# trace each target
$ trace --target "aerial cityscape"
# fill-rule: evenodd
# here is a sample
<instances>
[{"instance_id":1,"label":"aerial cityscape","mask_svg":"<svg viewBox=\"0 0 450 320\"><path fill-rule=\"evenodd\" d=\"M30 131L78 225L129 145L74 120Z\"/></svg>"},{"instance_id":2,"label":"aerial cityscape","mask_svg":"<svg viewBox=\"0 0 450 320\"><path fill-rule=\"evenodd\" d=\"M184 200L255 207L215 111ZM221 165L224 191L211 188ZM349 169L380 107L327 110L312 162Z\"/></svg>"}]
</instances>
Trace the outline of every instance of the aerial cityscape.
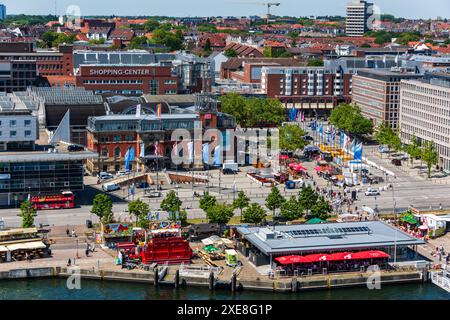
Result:
<instances>
[{"instance_id":1,"label":"aerial cityscape","mask_svg":"<svg viewBox=\"0 0 450 320\"><path fill-rule=\"evenodd\" d=\"M275 2L245 1L154 1L151 6L141 1L81 1L74 3L56 0L32 2L17 0L0 3L0 300L291 300L450 300L450 12L449 1L431 0L427 2L345 0L301 3L285 0ZM275 313L272 304L256 304L229 312L265 316ZM212 317L217 310L186 305L176 314Z\"/></svg>"}]
</instances>

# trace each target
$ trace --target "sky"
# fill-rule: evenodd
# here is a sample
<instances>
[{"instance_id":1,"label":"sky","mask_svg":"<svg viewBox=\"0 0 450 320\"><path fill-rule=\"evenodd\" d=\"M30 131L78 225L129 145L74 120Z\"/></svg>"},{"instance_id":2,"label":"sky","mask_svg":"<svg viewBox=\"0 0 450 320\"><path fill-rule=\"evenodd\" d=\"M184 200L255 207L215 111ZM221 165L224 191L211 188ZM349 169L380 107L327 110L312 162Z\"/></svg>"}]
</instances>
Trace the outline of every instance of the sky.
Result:
<instances>
[{"instance_id":1,"label":"sky","mask_svg":"<svg viewBox=\"0 0 450 320\"><path fill-rule=\"evenodd\" d=\"M261 4L268 0L256 0L56 0L57 15L65 14L69 5L79 5L82 15L129 15L133 16L142 15L150 16L155 15L192 17L197 16L243 16L256 15L263 16L267 9ZM380 13L389 13L398 17L413 18L434 18L438 17L450 18L450 0L372 0L380 9ZM340 15L345 16L345 5L350 0L277 0L273 2L281 2L281 6L272 8L272 13L281 16ZM7 13L14 14L55 14L55 0L0 0L7 8Z\"/></svg>"}]
</instances>

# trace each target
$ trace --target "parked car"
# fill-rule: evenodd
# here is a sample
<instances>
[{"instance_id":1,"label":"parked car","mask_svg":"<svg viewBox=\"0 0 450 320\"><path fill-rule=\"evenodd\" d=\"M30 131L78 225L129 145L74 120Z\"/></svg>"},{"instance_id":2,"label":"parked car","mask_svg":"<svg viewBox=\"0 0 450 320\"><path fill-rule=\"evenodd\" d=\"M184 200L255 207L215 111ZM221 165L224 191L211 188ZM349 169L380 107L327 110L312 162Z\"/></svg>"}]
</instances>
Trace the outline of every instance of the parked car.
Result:
<instances>
[{"instance_id":1,"label":"parked car","mask_svg":"<svg viewBox=\"0 0 450 320\"><path fill-rule=\"evenodd\" d=\"M119 185L114 183L107 183L109 184L104 184L102 185L102 189L106 192L110 192L114 191L119 190L121 189Z\"/></svg>"},{"instance_id":2,"label":"parked car","mask_svg":"<svg viewBox=\"0 0 450 320\"><path fill-rule=\"evenodd\" d=\"M400 162L403 162L399 159L393 159L392 158L391 163L396 166L400 166L403 164Z\"/></svg>"},{"instance_id":3,"label":"parked car","mask_svg":"<svg viewBox=\"0 0 450 320\"><path fill-rule=\"evenodd\" d=\"M379 190L375 189L368 189L365 193L366 196L376 196L380 195L380 194Z\"/></svg>"},{"instance_id":4,"label":"parked car","mask_svg":"<svg viewBox=\"0 0 450 320\"><path fill-rule=\"evenodd\" d=\"M107 180L112 179L115 177L111 174L106 172L100 172L98 176L98 178L102 180Z\"/></svg>"},{"instance_id":5,"label":"parked car","mask_svg":"<svg viewBox=\"0 0 450 320\"><path fill-rule=\"evenodd\" d=\"M230 168L226 168L222 170L222 172L224 175L228 175L235 174L235 171Z\"/></svg>"},{"instance_id":6,"label":"parked car","mask_svg":"<svg viewBox=\"0 0 450 320\"><path fill-rule=\"evenodd\" d=\"M83 146L75 145L69 145L67 149L70 152L74 152L83 151L85 150Z\"/></svg>"},{"instance_id":7,"label":"parked car","mask_svg":"<svg viewBox=\"0 0 450 320\"><path fill-rule=\"evenodd\" d=\"M314 138L313 137L309 135L306 135L302 138L306 141L314 141Z\"/></svg>"},{"instance_id":8,"label":"parked car","mask_svg":"<svg viewBox=\"0 0 450 320\"><path fill-rule=\"evenodd\" d=\"M115 174L119 177L121 176L125 176L129 174L129 172L123 171L119 171Z\"/></svg>"}]
</instances>

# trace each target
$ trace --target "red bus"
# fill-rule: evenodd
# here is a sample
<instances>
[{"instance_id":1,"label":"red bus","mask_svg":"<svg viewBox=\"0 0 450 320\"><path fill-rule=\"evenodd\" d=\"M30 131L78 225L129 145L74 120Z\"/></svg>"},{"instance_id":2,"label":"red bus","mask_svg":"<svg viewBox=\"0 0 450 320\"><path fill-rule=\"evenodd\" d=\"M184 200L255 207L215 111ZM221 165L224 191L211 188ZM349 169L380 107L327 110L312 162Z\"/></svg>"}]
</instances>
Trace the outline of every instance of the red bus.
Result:
<instances>
[{"instance_id":1,"label":"red bus","mask_svg":"<svg viewBox=\"0 0 450 320\"><path fill-rule=\"evenodd\" d=\"M34 196L30 197L30 201L32 206L37 210L61 209L74 208L74 194L70 191L65 191L58 195Z\"/></svg>"}]
</instances>

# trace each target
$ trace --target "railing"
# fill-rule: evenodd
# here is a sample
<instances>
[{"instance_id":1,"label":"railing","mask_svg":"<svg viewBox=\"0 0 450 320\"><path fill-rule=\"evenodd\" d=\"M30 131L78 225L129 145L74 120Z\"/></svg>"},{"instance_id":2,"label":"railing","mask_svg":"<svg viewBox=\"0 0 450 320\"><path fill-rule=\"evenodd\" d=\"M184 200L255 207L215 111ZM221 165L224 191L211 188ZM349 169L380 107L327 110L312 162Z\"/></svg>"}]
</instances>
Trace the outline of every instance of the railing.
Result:
<instances>
[{"instance_id":1,"label":"railing","mask_svg":"<svg viewBox=\"0 0 450 320\"><path fill-rule=\"evenodd\" d=\"M448 292L450 292L450 273L446 271L432 271L431 274L431 279L432 283L436 284L436 285L445 290Z\"/></svg>"}]
</instances>

